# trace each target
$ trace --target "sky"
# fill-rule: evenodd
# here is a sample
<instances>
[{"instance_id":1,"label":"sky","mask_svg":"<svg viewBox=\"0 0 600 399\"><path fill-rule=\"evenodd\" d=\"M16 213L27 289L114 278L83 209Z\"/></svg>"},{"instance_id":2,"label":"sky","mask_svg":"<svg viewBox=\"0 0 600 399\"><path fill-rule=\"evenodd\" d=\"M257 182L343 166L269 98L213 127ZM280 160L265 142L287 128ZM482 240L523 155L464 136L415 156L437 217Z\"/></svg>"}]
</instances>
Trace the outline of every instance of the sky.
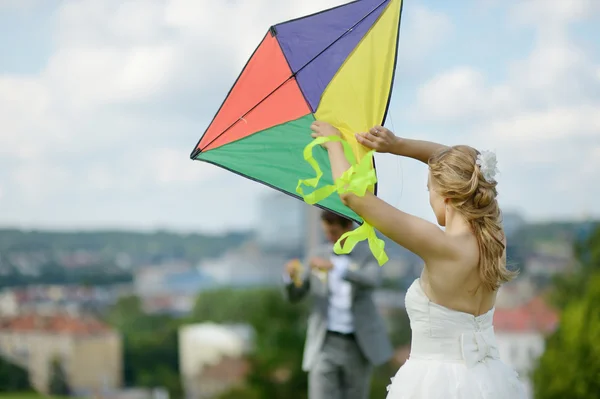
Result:
<instances>
[{"instance_id":1,"label":"sky","mask_svg":"<svg viewBox=\"0 0 600 399\"><path fill-rule=\"evenodd\" d=\"M57 229L94 228L155 229L214 232L253 227L259 223L257 207L272 190L213 166L189 159L189 154L211 120L246 61L268 29L273 24L345 2L337 0L0 0L0 225L6 227ZM560 220L600 215L600 45L600 0L462 0L458 3L439 0L405 0L401 25L398 65L387 126L399 136L452 144L469 144L481 150L497 151L499 202L505 211L520 211L528 220ZM380 196L399 208L433 221L426 188L427 167L413 160L377 154Z\"/></svg>"}]
</instances>

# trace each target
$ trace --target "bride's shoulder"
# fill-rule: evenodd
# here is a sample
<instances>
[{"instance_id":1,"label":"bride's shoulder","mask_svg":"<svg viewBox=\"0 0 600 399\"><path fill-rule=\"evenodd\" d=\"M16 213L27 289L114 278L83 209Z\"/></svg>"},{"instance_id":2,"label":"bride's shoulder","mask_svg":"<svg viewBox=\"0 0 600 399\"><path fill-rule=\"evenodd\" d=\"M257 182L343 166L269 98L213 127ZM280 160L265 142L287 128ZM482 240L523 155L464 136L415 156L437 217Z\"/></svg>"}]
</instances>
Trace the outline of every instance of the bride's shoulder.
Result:
<instances>
[{"instance_id":1,"label":"bride's shoulder","mask_svg":"<svg viewBox=\"0 0 600 399\"><path fill-rule=\"evenodd\" d=\"M453 250L453 258L448 260L467 266L474 263L476 265L478 262L480 254L480 247L477 238L471 234L461 234L459 235L451 236L450 241L451 239Z\"/></svg>"}]
</instances>

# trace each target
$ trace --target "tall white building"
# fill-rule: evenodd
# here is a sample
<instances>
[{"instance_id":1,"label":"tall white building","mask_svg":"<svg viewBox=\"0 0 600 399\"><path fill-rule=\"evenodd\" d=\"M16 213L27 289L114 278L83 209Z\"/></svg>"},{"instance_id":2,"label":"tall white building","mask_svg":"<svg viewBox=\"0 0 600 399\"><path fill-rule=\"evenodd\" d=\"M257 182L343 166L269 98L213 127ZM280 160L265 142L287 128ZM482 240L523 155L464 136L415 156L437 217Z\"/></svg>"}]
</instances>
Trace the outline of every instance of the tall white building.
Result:
<instances>
[{"instance_id":1,"label":"tall white building","mask_svg":"<svg viewBox=\"0 0 600 399\"><path fill-rule=\"evenodd\" d=\"M259 214L259 222L257 226L257 237L259 245L265 249L290 251L299 250L304 247L306 226L307 213L309 205L300 200L274 190L260 199L258 212Z\"/></svg>"}]
</instances>

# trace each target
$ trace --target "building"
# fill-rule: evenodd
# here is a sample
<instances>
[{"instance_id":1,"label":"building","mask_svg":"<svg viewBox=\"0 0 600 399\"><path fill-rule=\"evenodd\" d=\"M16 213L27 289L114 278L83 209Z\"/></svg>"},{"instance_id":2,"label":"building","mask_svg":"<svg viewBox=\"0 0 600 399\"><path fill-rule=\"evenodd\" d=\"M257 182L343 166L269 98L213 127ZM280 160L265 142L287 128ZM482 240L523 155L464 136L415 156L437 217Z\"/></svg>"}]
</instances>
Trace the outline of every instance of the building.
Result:
<instances>
[{"instance_id":1,"label":"building","mask_svg":"<svg viewBox=\"0 0 600 399\"><path fill-rule=\"evenodd\" d=\"M307 213L310 206L302 201L277 191L273 191L261 198L258 207L259 222L257 226L257 240L261 248L268 250L299 252L304 250L306 235L306 227Z\"/></svg>"},{"instance_id":2,"label":"building","mask_svg":"<svg viewBox=\"0 0 600 399\"><path fill-rule=\"evenodd\" d=\"M502 212L502 222L504 230L506 236L510 238L516 233L524 226L525 226L527 222L521 214L517 212Z\"/></svg>"},{"instance_id":3,"label":"building","mask_svg":"<svg viewBox=\"0 0 600 399\"><path fill-rule=\"evenodd\" d=\"M129 284L102 287L91 287L80 285L61 286L57 285L30 285L23 287L6 288L0 292L0 318L13 317L26 313L48 314L68 312L70 314L100 312L112 305L121 297L132 294Z\"/></svg>"},{"instance_id":4,"label":"building","mask_svg":"<svg viewBox=\"0 0 600 399\"><path fill-rule=\"evenodd\" d=\"M572 268L574 264L572 256L559 256L540 251L532 254L527 257L525 263L525 268L528 274L534 276L550 277L557 274L562 274L568 271Z\"/></svg>"},{"instance_id":5,"label":"building","mask_svg":"<svg viewBox=\"0 0 600 399\"><path fill-rule=\"evenodd\" d=\"M181 290L188 291L192 284L192 289L197 290L193 283L196 282L201 283L202 277L189 263L165 263L163 264L151 265L140 267L134 274L134 286L135 294L140 297L146 297L169 294L173 292L178 292ZM178 286L177 282L184 282L184 286ZM183 279L178 278L183 275Z\"/></svg>"},{"instance_id":6,"label":"building","mask_svg":"<svg viewBox=\"0 0 600 399\"><path fill-rule=\"evenodd\" d=\"M81 396L118 389L122 384L122 340L119 334L106 325L90 317L76 317L66 314L41 315L33 313L4 319L0 322L0 352L8 359L28 370L32 386L40 392L47 394L52 376L53 363L58 362L66 374L66 381L75 395Z\"/></svg>"},{"instance_id":7,"label":"building","mask_svg":"<svg viewBox=\"0 0 600 399\"><path fill-rule=\"evenodd\" d=\"M494 321L496 334L500 355L503 360L517 371L528 388L530 397L532 397L532 392L530 380L530 374L536 367L538 358L542 355L545 349L545 338L558 327L559 316L557 312L549 307L541 297L535 297L524 305L513 308L499 308L495 310Z\"/></svg>"},{"instance_id":8,"label":"building","mask_svg":"<svg viewBox=\"0 0 600 399\"><path fill-rule=\"evenodd\" d=\"M241 287L272 286L281 284L281 274L285 264L290 259L285 254L272 252L266 253L253 243L248 243L244 246L230 251L215 259L208 259L201 262L198 268L204 273L213 281L215 286L222 287Z\"/></svg>"},{"instance_id":9,"label":"building","mask_svg":"<svg viewBox=\"0 0 600 399\"><path fill-rule=\"evenodd\" d=\"M526 274L522 274L515 279L503 285L498 292L496 300L496 308L503 308L512 309L520 307L531 301L536 296L537 289L532 277Z\"/></svg>"},{"instance_id":10,"label":"building","mask_svg":"<svg viewBox=\"0 0 600 399\"><path fill-rule=\"evenodd\" d=\"M143 310L148 313L166 313L176 315L184 315L189 313L193 308L198 292L214 286L214 280L204 272L187 264L166 264L141 268L134 273L135 294L141 299Z\"/></svg>"},{"instance_id":11,"label":"building","mask_svg":"<svg viewBox=\"0 0 600 399\"><path fill-rule=\"evenodd\" d=\"M0 293L0 317L13 317L19 314L19 300L17 292L10 290L5 290Z\"/></svg>"},{"instance_id":12,"label":"building","mask_svg":"<svg viewBox=\"0 0 600 399\"><path fill-rule=\"evenodd\" d=\"M221 325L210 323L183 326L179 332L179 348L180 370L186 399L199 399L212 398L244 383L249 367L246 356L253 348L254 333L251 327L244 325Z\"/></svg>"}]
</instances>

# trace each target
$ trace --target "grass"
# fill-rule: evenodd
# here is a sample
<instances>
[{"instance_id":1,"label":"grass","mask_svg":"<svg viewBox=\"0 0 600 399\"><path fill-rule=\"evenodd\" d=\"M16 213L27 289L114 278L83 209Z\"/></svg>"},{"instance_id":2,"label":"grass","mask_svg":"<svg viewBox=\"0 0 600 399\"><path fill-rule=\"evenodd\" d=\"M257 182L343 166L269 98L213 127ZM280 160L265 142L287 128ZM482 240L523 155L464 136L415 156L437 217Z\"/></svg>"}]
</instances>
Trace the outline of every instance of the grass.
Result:
<instances>
[{"instance_id":1,"label":"grass","mask_svg":"<svg viewBox=\"0 0 600 399\"><path fill-rule=\"evenodd\" d=\"M43 399L47 398L58 399L62 399L61 397L51 396L46 396L33 392L26 392L22 393L14 392L15 393L9 392L0 392L0 399Z\"/></svg>"}]
</instances>

